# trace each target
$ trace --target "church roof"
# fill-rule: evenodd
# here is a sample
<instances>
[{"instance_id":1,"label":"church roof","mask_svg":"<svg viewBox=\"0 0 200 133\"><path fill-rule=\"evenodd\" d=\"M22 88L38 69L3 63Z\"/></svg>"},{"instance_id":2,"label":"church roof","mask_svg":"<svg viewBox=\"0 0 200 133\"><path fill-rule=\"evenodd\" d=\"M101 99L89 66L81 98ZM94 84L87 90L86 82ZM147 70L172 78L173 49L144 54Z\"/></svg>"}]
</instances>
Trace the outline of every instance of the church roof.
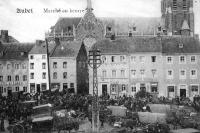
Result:
<instances>
[{"instance_id":1,"label":"church roof","mask_svg":"<svg viewBox=\"0 0 200 133\"><path fill-rule=\"evenodd\" d=\"M182 28L180 29L185 30L190 30L187 20L184 20L182 26Z\"/></svg>"},{"instance_id":2,"label":"church roof","mask_svg":"<svg viewBox=\"0 0 200 133\"><path fill-rule=\"evenodd\" d=\"M73 24L76 28L79 23L81 19L81 17L70 17L72 18L68 17L70 18L66 17L62 17L60 18L59 18L55 25L51 28L54 29L50 32L54 32L53 31L55 28L55 32L62 32L63 29L63 32L67 31L68 26L73 26Z\"/></svg>"},{"instance_id":3,"label":"church roof","mask_svg":"<svg viewBox=\"0 0 200 133\"><path fill-rule=\"evenodd\" d=\"M111 26L116 32L123 33L128 33L129 31L129 27L135 26L136 27L136 31L132 34L136 34L141 35L141 34L146 35L152 35L157 33L158 32L157 30L159 26L163 27L162 26L161 18L150 18L146 17L126 18L122 18L114 17L116 18L106 17L102 18L96 18L99 20L103 23L104 26ZM68 26L73 26L73 24L76 28L82 18L72 18L62 17L64 18L59 18L56 24L51 28L56 30L54 31L59 33L63 31L63 32L67 31ZM53 32L53 31L54 30L50 31Z\"/></svg>"}]
</instances>

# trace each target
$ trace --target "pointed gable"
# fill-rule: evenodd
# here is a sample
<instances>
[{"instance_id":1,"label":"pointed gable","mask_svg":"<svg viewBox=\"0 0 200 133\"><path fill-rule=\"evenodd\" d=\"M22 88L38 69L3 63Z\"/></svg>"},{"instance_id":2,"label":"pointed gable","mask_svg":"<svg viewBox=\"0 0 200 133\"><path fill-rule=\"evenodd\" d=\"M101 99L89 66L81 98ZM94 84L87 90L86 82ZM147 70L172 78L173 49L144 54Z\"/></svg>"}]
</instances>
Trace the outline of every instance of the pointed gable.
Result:
<instances>
[{"instance_id":1,"label":"pointed gable","mask_svg":"<svg viewBox=\"0 0 200 133\"><path fill-rule=\"evenodd\" d=\"M182 28L180 29L185 30L190 30L187 20L184 20L182 26Z\"/></svg>"}]
</instances>

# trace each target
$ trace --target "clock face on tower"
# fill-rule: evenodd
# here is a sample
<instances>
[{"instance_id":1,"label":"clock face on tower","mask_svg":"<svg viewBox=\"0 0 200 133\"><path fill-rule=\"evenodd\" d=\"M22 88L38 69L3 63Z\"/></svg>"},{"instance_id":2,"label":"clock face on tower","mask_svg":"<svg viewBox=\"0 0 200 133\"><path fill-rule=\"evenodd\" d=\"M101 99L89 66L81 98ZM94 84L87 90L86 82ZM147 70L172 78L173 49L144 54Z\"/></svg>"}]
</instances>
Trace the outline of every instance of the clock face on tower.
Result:
<instances>
[{"instance_id":1,"label":"clock face on tower","mask_svg":"<svg viewBox=\"0 0 200 133\"><path fill-rule=\"evenodd\" d=\"M84 39L84 43L86 47L87 46L89 48L91 48L92 47L95 42L96 44L96 39L92 37L88 37Z\"/></svg>"}]
</instances>

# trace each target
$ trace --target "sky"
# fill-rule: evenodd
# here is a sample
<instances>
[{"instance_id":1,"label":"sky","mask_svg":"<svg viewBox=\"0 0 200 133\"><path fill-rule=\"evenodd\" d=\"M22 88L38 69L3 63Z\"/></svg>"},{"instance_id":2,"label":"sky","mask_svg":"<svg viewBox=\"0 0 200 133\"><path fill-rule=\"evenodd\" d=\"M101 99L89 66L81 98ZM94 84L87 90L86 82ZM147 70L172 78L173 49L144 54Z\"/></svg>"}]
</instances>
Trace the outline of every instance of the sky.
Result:
<instances>
[{"instance_id":1,"label":"sky","mask_svg":"<svg viewBox=\"0 0 200 133\"><path fill-rule=\"evenodd\" d=\"M45 34L50 28L52 26L56 23L59 17L83 17L85 11L80 11L85 9L87 4L87 0L0 0L0 29L8 30L10 35L17 39L18 41L23 42L35 42L35 40L40 39L44 40ZM96 17L160 17L161 13L160 0L92 0L92 5L94 9L94 13ZM194 4L195 20L195 32L200 35L200 0L194 0L195 6ZM55 8L68 11L64 13L44 13L44 9L55 9ZM18 9L32 9L33 13L16 13ZM78 10L81 12L70 12L70 10Z\"/></svg>"}]
</instances>

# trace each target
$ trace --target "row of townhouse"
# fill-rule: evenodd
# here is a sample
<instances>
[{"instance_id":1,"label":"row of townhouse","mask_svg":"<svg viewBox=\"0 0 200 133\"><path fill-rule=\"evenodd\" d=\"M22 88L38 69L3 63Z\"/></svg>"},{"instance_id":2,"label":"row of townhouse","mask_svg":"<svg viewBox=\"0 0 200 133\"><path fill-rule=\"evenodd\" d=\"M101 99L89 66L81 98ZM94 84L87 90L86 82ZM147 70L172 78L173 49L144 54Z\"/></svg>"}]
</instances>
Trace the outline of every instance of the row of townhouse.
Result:
<instances>
[{"instance_id":1,"label":"row of townhouse","mask_svg":"<svg viewBox=\"0 0 200 133\"><path fill-rule=\"evenodd\" d=\"M199 40L193 37L133 37L135 38L130 38L111 40L103 40L96 43L93 48L98 48L101 52L102 64L98 70L98 78L99 84L98 86L99 90L98 94L101 95L108 94L114 98L125 95L134 96L139 90L144 89L149 92L156 95L161 96L169 97L182 96L190 97L200 94L200 72L200 45ZM92 95L92 72L90 68L90 92Z\"/></svg>"},{"instance_id":2,"label":"row of townhouse","mask_svg":"<svg viewBox=\"0 0 200 133\"><path fill-rule=\"evenodd\" d=\"M4 43L0 44L1 51L0 52L0 94L6 95L14 94L20 92L28 92L33 94L51 89L54 90L58 89L60 91L64 90L64 89L69 91L69 93L84 93L88 94L88 81L87 58L87 53L84 44L81 42L72 42L64 41L60 42L57 38L56 41L52 41L48 43L49 55L49 66L48 64L47 47L46 42L42 41L38 41L34 44L9 43Z\"/></svg>"}]
</instances>

